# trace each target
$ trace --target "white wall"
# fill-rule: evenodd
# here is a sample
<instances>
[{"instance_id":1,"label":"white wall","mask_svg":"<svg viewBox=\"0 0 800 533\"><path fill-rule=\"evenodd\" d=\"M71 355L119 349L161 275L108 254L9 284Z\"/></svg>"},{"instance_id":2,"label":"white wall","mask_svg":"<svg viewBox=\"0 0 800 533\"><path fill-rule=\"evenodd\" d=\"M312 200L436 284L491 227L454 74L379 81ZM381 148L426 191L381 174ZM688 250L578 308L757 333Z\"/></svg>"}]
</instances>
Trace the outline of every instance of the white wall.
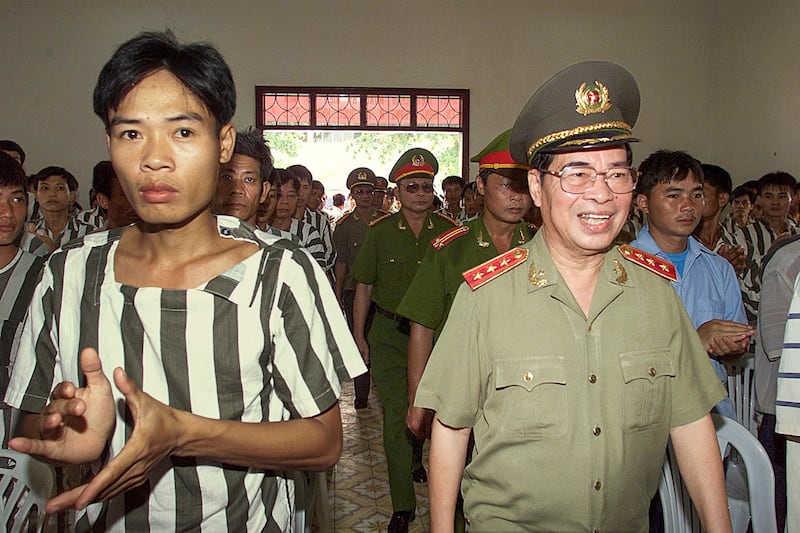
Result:
<instances>
[{"instance_id":1,"label":"white wall","mask_svg":"<svg viewBox=\"0 0 800 533\"><path fill-rule=\"evenodd\" d=\"M791 146L797 144L795 95L798 75L789 58L795 56L800 36L793 26L800 11L795 2L762 2L757 5L741 0L721 2L706 0L608 0L604 2L520 0L408 1L360 0L325 2L310 0L278 1L142 0L135 2L1 0L0 39L2 76L0 106L0 138L15 138L27 150L29 174L48 164L59 164L73 171L88 191L92 165L106 156L101 122L91 112L91 92L99 70L118 44L143 30L173 29L182 41L207 40L217 45L232 67L239 92L237 127L255 123L254 86L262 84L465 88L471 90L470 153L474 153L512 122L537 85L566 65L585 59L606 59L622 63L636 75L642 92L642 111L635 131L643 141L634 149L638 161L655 148L686 149L702 160L710 159L730 169L738 182L779 167L800 174Z\"/></svg>"}]
</instances>

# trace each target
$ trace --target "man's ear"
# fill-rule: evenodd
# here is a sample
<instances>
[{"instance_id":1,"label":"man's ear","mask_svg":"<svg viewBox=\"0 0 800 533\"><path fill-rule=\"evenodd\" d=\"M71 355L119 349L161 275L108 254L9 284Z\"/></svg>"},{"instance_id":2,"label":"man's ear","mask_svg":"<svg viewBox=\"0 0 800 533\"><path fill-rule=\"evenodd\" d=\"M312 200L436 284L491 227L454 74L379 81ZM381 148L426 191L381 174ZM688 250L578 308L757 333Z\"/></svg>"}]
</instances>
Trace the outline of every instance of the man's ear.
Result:
<instances>
[{"instance_id":1,"label":"man's ear","mask_svg":"<svg viewBox=\"0 0 800 533\"><path fill-rule=\"evenodd\" d=\"M718 202L722 207L727 206L730 200L730 194L725 192L722 192L718 193Z\"/></svg>"},{"instance_id":2,"label":"man's ear","mask_svg":"<svg viewBox=\"0 0 800 533\"><path fill-rule=\"evenodd\" d=\"M479 175L476 178L476 186L478 194L482 195L482 197L485 193L485 186L484 180L481 174L477 174Z\"/></svg>"},{"instance_id":3,"label":"man's ear","mask_svg":"<svg viewBox=\"0 0 800 533\"><path fill-rule=\"evenodd\" d=\"M265 202L271 189L271 183L267 181L263 181L262 184L262 190L261 194L259 198L259 204Z\"/></svg>"},{"instance_id":4,"label":"man's ear","mask_svg":"<svg viewBox=\"0 0 800 533\"><path fill-rule=\"evenodd\" d=\"M649 208L648 199L645 194L638 194L636 197L636 203L639 208L645 213L649 213Z\"/></svg>"},{"instance_id":5,"label":"man's ear","mask_svg":"<svg viewBox=\"0 0 800 533\"><path fill-rule=\"evenodd\" d=\"M231 159L235 145L236 135L236 131L234 125L231 123L226 123L220 130L219 136L220 144L220 156L219 163L227 163Z\"/></svg>"},{"instance_id":6,"label":"man's ear","mask_svg":"<svg viewBox=\"0 0 800 533\"><path fill-rule=\"evenodd\" d=\"M532 199L534 203L537 207L541 207L541 198L542 194L541 187L542 186L541 181L542 177L540 172L536 169L530 169L528 172L528 182L530 194Z\"/></svg>"},{"instance_id":7,"label":"man's ear","mask_svg":"<svg viewBox=\"0 0 800 533\"><path fill-rule=\"evenodd\" d=\"M97 192L99 193L96 193L96 201L99 206L103 209L107 211L110 203L110 200L105 194Z\"/></svg>"}]
</instances>

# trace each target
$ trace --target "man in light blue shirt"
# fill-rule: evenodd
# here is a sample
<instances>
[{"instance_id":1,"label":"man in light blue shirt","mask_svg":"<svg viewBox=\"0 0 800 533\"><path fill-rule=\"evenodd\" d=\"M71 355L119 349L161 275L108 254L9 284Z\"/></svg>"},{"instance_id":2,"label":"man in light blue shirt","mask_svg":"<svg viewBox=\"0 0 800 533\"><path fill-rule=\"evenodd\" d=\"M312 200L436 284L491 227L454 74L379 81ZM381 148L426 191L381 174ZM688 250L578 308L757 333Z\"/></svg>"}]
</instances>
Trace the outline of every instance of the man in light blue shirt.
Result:
<instances>
[{"instance_id":1,"label":"man in light blue shirt","mask_svg":"<svg viewBox=\"0 0 800 533\"><path fill-rule=\"evenodd\" d=\"M631 245L675 264L678 277L673 283L710 357L710 361L723 383L727 383L727 373L719 358L740 354L745 351L755 330L748 325L735 272L726 260L701 244L691 235L701 218L704 204L703 189L703 173L699 162L686 153L660 150L650 155L640 166L636 194L637 205L646 213L648 222ZM727 397L714 408L721 414L736 419L731 399Z\"/></svg>"}]
</instances>

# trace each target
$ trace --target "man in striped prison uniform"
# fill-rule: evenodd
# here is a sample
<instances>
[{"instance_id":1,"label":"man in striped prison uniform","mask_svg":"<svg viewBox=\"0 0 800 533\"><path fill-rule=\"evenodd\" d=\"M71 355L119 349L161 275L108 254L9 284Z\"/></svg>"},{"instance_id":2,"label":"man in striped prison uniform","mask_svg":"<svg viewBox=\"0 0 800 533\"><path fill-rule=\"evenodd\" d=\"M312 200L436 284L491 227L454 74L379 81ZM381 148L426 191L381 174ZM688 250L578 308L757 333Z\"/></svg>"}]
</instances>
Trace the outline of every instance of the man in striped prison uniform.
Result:
<instances>
[{"instance_id":1,"label":"man in striped prison uniform","mask_svg":"<svg viewBox=\"0 0 800 533\"><path fill-rule=\"evenodd\" d=\"M22 419L22 436L8 442L13 449L94 470L92 481L51 498L47 511L77 509L77 531L286 531L293 525L295 470L321 470L337 462L341 450L340 381L365 370L325 276L306 251L288 241L259 236L235 218L212 216L209 205L217 186L219 164L230 159L236 134L231 123L236 94L231 73L218 51L206 44L179 45L171 32L142 34L122 45L103 68L95 90L94 110L104 121L110 154L121 185L143 222L123 228L91 234L50 256L25 325L6 400L29 414Z\"/></svg>"},{"instance_id":2,"label":"man in striped prison uniform","mask_svg":"<svg viewBox=\"0 0 800 533\"><path fill-rule=\"evenodd\" d=\"M44 259L18 249L16 242L24 227L27 210L26 174L16 158L0 151L0 392L4 395L8 385L8 374L10 362L16 350L22 324L36 284ZM3 418L0 434L3 448L6 448L11 424L11 410L4 402L0 402Z\"/></svg>"}]
</instances>

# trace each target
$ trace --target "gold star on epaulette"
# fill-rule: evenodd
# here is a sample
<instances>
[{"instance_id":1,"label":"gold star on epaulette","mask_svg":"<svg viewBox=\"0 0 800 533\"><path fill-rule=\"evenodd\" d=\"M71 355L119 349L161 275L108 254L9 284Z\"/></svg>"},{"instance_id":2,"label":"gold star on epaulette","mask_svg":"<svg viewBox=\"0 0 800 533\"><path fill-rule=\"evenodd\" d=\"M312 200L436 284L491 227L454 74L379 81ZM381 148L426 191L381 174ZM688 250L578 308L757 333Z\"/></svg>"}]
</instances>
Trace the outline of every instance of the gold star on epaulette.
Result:
<instances>
[{"instance_id":1,"label":"gold star on epaulette","mask_svg":"<svg viewBox=\"0 0 800 533\"><path fill-rule=\"evenodd\" d=\"M677 281L677 272L675 266L670 262L628 245L619 246L619 251L624 258L662 277L671 281Z\"/></svg>"},{"instance_id":2,"label":"gold star on epaulette","mask_svg":"<svg viewBox=\"0 0 800 533\"><path fill-rule=\"evenodd\" d=\"M523 248L514 248L463 273L463 277L473 291L506 272L525 262L528 255L528 250Z\"/></svg>"}]
</instances>

